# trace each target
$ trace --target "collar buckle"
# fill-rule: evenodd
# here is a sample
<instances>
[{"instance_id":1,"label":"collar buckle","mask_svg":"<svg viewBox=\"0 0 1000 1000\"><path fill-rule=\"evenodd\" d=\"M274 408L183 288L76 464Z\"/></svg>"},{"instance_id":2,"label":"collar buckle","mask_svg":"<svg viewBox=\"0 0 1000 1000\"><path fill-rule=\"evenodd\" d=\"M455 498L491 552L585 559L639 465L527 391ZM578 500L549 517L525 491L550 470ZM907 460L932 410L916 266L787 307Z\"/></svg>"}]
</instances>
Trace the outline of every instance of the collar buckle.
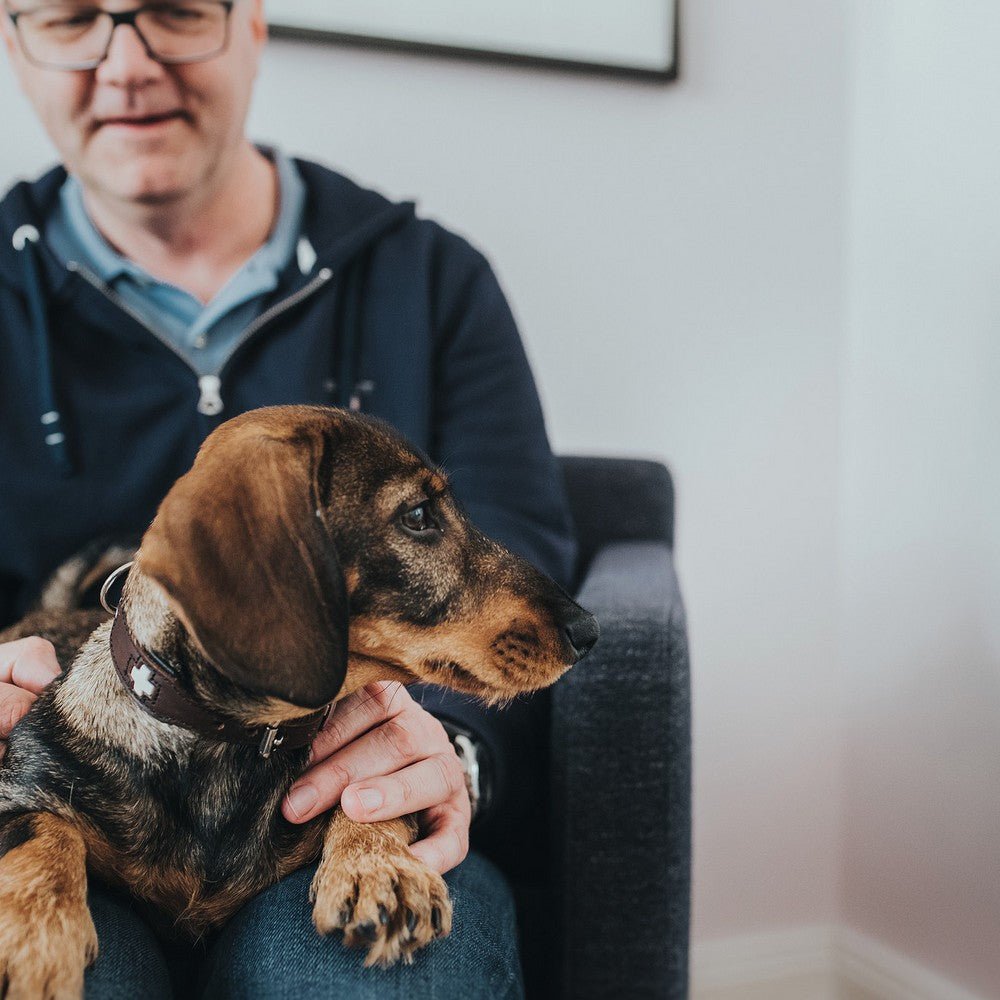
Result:
<instances>
[{"instance_id":1,"label":"collar buckle","mask_svg":"<svg viewBox=\"0 0 1000 1000\"><path fill-rule=\"evenodd\" d=\"M262 758L267 759L271 756L272 751L283 743L284 739L284 735L279 735L280 727L276 726L267 726L259 747L259 753Z\"/></svg>"}]
</instances>

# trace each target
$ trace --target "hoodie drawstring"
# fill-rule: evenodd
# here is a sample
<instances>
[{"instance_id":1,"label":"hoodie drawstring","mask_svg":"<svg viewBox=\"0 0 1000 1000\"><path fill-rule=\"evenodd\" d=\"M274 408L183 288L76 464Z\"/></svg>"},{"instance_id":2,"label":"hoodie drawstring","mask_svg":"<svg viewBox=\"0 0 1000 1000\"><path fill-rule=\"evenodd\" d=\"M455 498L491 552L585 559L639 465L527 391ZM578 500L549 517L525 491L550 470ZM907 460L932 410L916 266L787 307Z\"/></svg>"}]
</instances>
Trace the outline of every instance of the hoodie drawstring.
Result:
<instances>
[{"instance_id":1,"label":"hoodie drawstring","mask_svg":"<svg viewBox=\"0 0 1000 1000\"><path fill-rule=\"evenodd\" d=\"M368 272L369 254L361 254L352 263L343 278L343 286L340 329L342 333L340 343L339 362L332 381L339 394L339 405L354 412L361 411L363 396L372 392L375 387L373 380L359 378L363 336L364 310L363 306L365 286Z\"/></svg>"},{"instance_id":2,"label":"hoodie drawstring","mask_svg":"<svg viewBox=\"0 0 1000 1000\"><path fill-rule=\"evenodd\" d=\"M22 260L31 327L34 339L37 359L38 395L41 406L40 420L44 433L44 441L55 464L64 478L72 477L74 471L68 452L60 414L56 406L48 332L46 309L39 264L37 246L40 237L37 229L30 225L22 225L13 233L12 244Z\"/></svg>"},{"instance_id":3,"label":"hoodie drawstring","mask_svg":"<svg viewBox=\"0 0 1000 1000\"><path fill-rule=\"evenodd\" d=\"M22 262L25 288L37 362L37 388L44 441L53 462L64 478L76 474L70 456L61 416L56 404L46 304L39 251L40 234L35 226L24 224L13 233L12 243ZM336 394L341 407L356 412L361 410L365 397L374 391L375 383L370 379L360 377L362 348L364 335L364 297L371 257L371 251L359 253L345 269L342 279L343 287L339 329L342 333L335 354L332 376L325 384L329 391ZM407 203L395 207L380 223L376 233L389 230L390 224L412 216L413 206ZM298 263L301 270L315 263L315 259L303 259L300 245Z\"/></svg>"}]
</instances>

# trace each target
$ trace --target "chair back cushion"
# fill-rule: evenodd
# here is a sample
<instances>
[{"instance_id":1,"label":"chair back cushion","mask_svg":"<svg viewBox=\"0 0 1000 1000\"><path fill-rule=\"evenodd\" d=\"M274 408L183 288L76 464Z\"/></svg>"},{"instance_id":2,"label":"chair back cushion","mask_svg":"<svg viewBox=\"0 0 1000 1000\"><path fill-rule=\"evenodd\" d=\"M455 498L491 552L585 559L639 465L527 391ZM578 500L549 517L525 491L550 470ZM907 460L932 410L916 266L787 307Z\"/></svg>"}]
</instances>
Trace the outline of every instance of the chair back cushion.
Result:
<instances>
[{"instance_id":1,"label":"chair back cushion","mask_svg":"<svg viewBox=\"0 0 1000 1000\"><path fill-rule=\"evenodd\" d=\"M579 583L596 552L607 544L620 541L661 541L673 548L674 490L671 474L664 464L652 460L583 456L559 456L571 511L576 527L579 545L575 584Z\"/></svg>"}]
</instances>

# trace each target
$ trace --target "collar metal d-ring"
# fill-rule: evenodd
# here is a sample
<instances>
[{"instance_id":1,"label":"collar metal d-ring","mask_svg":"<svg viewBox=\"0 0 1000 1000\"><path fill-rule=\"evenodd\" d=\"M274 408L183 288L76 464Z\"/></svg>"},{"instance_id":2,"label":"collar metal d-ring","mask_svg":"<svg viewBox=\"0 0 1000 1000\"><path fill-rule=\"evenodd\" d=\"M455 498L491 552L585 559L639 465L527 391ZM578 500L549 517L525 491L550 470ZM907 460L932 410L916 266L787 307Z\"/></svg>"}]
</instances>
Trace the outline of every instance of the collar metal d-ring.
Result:
<instances>
[{"instance_id":1,"label":"collar metal d-ring","mask_svg":"<svg viewBox=\"0 0 1000 1000\"><path fill-rule=\"evenodd\" d=\"M134 559L120 566L109 575L103 584L100 593L100 601L105 610L113 615L117 615L117 606L111 607L107 599L107 594L111 586L120 575L129 570L134 563Z\"/></svg>"}]
</instances>

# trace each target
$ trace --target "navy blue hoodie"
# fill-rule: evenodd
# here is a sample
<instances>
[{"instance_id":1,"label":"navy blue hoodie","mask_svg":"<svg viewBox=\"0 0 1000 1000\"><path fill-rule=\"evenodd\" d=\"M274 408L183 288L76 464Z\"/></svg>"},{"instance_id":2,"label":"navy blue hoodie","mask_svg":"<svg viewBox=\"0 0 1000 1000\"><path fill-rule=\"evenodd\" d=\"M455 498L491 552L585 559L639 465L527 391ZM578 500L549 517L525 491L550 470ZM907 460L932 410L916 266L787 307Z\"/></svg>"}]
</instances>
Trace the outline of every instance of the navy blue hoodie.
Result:
<instances>
[{"instance_id":1,"label":"navy blue hoodie","mask_svg":"<svg viewBox=\"0 0 1000 1000\"><path fill-rule=\"evenodd\" d=\"M141 535L171 484L188 469L202 440L219 422L251 408L282 403L346 404L356 395L364 411L386 420L448 470L457 497L478 526L568 586L572 576L575 548L561 480L548 443L535 385L509 309L488 262L466 242L433 222L417 218L411 203L396 204L315 163L296 161L308 191L303 234L307 241L214 383L201 380L183 357L125 308L112 291L82 268L63 265L34 234L43 229L66 174L58 167L33 183L18 183L0 204L0 626L21 616L52 569L95 537ZM512 820L531 797L514 791L537 767L539 698L499 714L435 689L420 692L426 706L475 730L490 748L497 790L493 808Z\"/></svg>"}]
</instances>

